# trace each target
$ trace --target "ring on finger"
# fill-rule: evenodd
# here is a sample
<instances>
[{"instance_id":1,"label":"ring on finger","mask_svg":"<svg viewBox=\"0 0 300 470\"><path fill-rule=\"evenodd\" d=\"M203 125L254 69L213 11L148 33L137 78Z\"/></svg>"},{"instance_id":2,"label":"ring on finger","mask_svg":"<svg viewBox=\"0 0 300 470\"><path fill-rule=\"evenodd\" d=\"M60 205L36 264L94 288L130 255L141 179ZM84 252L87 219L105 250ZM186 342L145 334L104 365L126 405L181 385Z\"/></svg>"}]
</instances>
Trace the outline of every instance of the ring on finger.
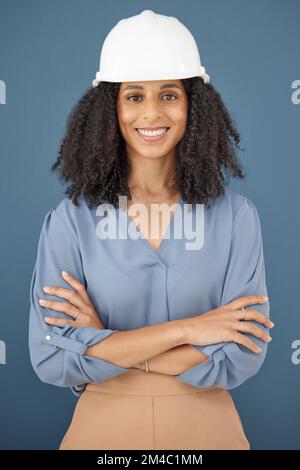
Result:
<instances>
[{"instance_id":1,"label":"ring on finger","mask_svg":"<svg viewBox=\"0 0 300 470\"><path fill-rule=\"evenodd\" d=\"M77 317L78 317L79 311L76 313L76 316L73 316L73 320L76 321Z\"/></svg>"},{"instance_id":2,"label":"ring on finger","mask_svg":"<svg viewBox=\"0 0 300 470\"><path fill-rule=\"evenodd\" d=\"M241 308L243 315L242 320L245 320L246 316L246 312L244 307Z\"/></svg>"}]
</instances>

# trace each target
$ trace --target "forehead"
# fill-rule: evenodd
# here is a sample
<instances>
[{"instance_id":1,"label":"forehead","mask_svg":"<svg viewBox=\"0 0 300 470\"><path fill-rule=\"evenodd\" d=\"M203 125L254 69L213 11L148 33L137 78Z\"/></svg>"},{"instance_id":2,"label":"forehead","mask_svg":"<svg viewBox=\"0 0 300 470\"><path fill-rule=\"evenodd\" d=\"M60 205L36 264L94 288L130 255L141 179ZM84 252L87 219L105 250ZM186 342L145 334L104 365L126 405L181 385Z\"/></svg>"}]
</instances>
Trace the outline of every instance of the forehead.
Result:
<instances>
[{"instance_id":1,"label":"forehead","mask_svg":"<svg viewBox=\"0 0 300 470\"><path fill-rule=\"evenodd\" d=\"M120 90L123 91L129 89L138 89L143 90L152 89L156 89L158 90L166 88L178 88L183 89L183 85L181 80L156 80L152 81L144 81L126 82L122 82L120 86Z\"/></svg>"}]
</instances>

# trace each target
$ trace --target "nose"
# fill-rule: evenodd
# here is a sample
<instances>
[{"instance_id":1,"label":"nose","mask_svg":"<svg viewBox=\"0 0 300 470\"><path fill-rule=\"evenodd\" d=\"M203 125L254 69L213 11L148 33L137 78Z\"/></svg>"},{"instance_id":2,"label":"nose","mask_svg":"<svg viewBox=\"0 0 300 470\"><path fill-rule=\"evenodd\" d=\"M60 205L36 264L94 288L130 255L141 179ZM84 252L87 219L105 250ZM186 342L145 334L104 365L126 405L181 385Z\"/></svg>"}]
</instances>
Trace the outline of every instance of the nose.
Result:
<instances>
[{"instance_id":1,"label":"nose","mask_svg":"<svg viewBox=\"0 0 300 470\"><path fill-rule=\"evenodd\" d=\"M143 118L148 120L150 122L155 122L163 115L160 101L155 99L146 99L143 104L141 111Z\"/></svg>"}]
</instances>

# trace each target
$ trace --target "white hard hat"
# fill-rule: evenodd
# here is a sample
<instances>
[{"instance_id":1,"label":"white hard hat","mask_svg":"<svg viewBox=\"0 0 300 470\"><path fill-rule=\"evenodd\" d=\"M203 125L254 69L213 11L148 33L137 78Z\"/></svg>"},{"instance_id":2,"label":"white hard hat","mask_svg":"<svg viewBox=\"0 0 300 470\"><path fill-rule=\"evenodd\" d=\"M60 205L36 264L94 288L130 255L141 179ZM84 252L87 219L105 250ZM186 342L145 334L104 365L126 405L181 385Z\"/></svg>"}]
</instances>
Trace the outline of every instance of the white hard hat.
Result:
<instances>
[{"instance_id":1,"label":"white hard hat","mask_svg":"<svg viewBox=\"0 0 300 470\"><path fill-rule=\"evenodd\" d=\"M180 79L200 76L207 84L210 78L201 64L199 51L195 40L191 33L177 18L154 13L152 10L144 10L140 14L120 20L112 29L104 40L101 52L99 69L92 84L95 88L101 81L118 82L175 79Z\"/></svg>"}]
</instances>

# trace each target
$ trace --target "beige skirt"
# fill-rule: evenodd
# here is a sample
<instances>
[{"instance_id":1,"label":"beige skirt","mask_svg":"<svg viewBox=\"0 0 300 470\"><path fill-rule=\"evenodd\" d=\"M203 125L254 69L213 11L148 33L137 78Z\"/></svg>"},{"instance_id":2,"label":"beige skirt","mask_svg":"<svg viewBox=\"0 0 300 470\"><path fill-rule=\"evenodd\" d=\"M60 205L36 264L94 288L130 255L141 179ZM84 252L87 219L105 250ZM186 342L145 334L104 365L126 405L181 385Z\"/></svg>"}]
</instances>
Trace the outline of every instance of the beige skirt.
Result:
<instances>
[{"instance_id":1,"label":"beige skirt","mask_svg":"<svg viewBox=\"0 0 300 470\"><path fill-rule=\"evenodd\" d=\"M231 396L227 390L215 387L203 389L181 382L172 376L153 372L147 373L137 368L98 384L88 384L78 400L71 422L61 442L59 450L83 450L120 449L143 450L186 449L205 450L220 449L249 450L250 446L244 432L240 417L236 409Z\"/></svg>"}]
</instances>

